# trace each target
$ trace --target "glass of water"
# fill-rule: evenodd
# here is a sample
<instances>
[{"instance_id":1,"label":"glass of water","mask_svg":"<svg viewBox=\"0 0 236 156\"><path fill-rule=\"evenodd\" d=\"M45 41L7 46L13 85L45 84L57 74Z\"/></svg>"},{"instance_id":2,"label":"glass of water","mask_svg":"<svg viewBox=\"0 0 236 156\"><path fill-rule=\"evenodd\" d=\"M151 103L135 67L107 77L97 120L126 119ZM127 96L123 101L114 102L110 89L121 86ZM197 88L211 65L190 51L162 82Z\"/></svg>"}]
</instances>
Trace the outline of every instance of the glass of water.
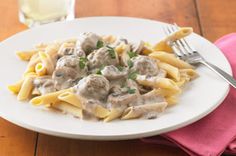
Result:
<instances>
[{"instance_id":1,"label":"glass of water","mask_svg":"<svg viewBox=\"0 0 236 156\"><path fill-rule=\"evenodd\" d=\"M19 0L19 17L20 21L30 27L31 27L52 22L66 20L70 20L74 19L74 10L75 0Z\"/></svg>"}]
</instances>

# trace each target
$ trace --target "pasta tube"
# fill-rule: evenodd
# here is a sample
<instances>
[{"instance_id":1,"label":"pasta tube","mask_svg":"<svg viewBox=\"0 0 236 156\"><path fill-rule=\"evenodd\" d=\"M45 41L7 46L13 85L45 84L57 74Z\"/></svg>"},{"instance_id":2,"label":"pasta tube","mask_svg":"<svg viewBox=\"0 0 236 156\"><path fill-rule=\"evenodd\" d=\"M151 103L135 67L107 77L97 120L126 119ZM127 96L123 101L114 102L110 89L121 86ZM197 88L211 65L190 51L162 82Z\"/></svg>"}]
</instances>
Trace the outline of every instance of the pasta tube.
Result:
<instances>
[{"instance_id":1,"label":"pasta tube","mask_svg":"<svg viewBox=\"0 0 236 156\"><path fill-rule=\"evenodd\" d=\"M36 64L40 62L40 59L38 53L36 54L34 54L31 58L24 73L35 72L35 68Z\"/></svg>"},{"instance_id":2,"label":"pasta tube","mask_svg":"<svg viewBox=\"0 0 236 156\"><path fill-rule=\"evenodd\" d=\"M50 104L54 104L60 101L61 100L57 97L64 92L70 91L72 89L68 88L70 89L66 89L55 92L50 93L36 97L34 97L34 98L30 100L30 104L31 102L33 105L37 105L46 104L44 105Z\"/></svg>"},{"instance_id":3,"label":"pasta tube","mask_svg":"<svg viewBox=\"0 0 236 156\"><path fill-rule=\"evenodd\" d=\"M138 75L136 79L137 82L142 85L154 88L160 88L170 90L175 93L180 93L181 91L181 90L178 86L173 80L166 78L154 77L146 78L146 76L140 75Z\"/></svg>"},{"instance_id":4,"label":"pasta tube","mask_svg":"<svg viewBox=\"0 0 236 156\"><path fill-rule=\"evenodd\" d=\"M168 42L172 42L180 39L185 37L189 35L193 32L193 29L190 27L183 27L181 28L177 31L167 36L164 40L164 41Z\"/></svg>"},{"instance_id":5,"label":"pasta tube","mask_svg":"<svg viewBox=\"0 0 236 156\"><path fill-rule=\"evenodd\" d=\"M47 55L49 54L43 52L39 52L39 55L40 59L45 67L47 71L48 74L52 74L54 70L54 64L50 56L51 55Z\"/></svg>"},{"instance_id":6,"label":"pasta tube","mask_svg":"<svg viewBox=\"0 0 236 156\"><path fill-rule=\"evenodd\" d=\"M35 71L38 76L41 76L46 75L47 71L45 66L41 63L38 63L35 67Z\"/></svg>"},{"instance_id":7,"label":"pasta tube","mask_svg":"<svg viewBox=\"0 0 236 156\"><path fill-rule=\"evenodd\" d=\"M144 115L149 112L157 112L159 113L164 111L167 105L167 103L165 102L161 102L159 103L149 104L136 106L132 106L127 108L124 112L121 119L129 119L138 118Z\"/></svg>"},{"instance_id":8,"label":"pasta tube","mask_svg":"<svg viewBox=\"0 0 236 156\"><path fill-rule=\"evenodd\" d=\"M177 31L169 35L165 38L159 42L155 45L154 46L154 50L159 51L161 51L172 52L172 48L168 45L168 42L173 42L180 39L185 37L192 33L193 31L194 30L190 27L183 27L181 28Z\"/></svg>"},{"instance_id":9,"label":"pasta tube","mask_svg":"<svg viewBox=\"0 0 236 156\"><path fill-rule=\"evenodd\" d=\"M20 80L14 84L8 86L8 90L15 94L18 94L20 90L23 83L23 79L21 80Z\"/></svg>"},{"instance_id":10,"label":"pasta tube","mask_svg":"<svg viewBox=\"0 0 236 156\"><path fill-rule=\"evenodd\" d=\"M62 111L62 112L70 114L76 117L82 118L82 109L81 109L70 104L65 102L59 101L61 102L59 102L54 105L52 105L52 107Z\"/></svg>"},{"instance_id":11,"label":"pasta tube","mask_svg":"<svg viewBox=\"0 0 236 156\"><path fill-rule=\"evenodd\" d=\"M110 113L111 112L107 109L99 105L97 105L94 110L94 112L93 112L95 116L99 118L103 118L107 117Z\"/></svg>"},{"instance_id":12,"label":"pasta tube","mask_svg":"<svg viewBox=\"0 0 236 156\"><path fill-rule=\"evenodd\" d=\"M154 50L151 44L147 42L145 42L144 45L144 47L142 51L142 54L147 55L153 52Z\"/></svg>"},{"instance_id":13,"label":"pasta tube","mask_svg":"<svg viewBox=\"0 0 236 156\"><path fill-rule=\"evenodd\" d=\"M34 77L32 76L29 76L25 77L20 90L17 96L17 100L22 101L28 99L31 94L33 87L33 83Z\"/></svg>"},{"instance_id":14,"label":"pasta tube","mask_svg":"<svg viewBox=\"0 0 236 156\"><path fill-rule=\"evenodd\" d=\"M174 80L179 81L180 79L180 74L179 69L169 64L162 62L158 62L158 64L159 68L164 69L167 73L167 74L173 78Z\"/></svg>"},{"instance_id":15,"label":"pasta tube","mask_svg":"<svg viewBox=\"0 0 236 156\"><path fill-rule=\"evenodd\" d=\"M98 104L88 105L84 104L86 105L83 105L83 109L90 113L99 118L107 118L105 117L109 116L110 112L109 110Z\"/></svg>"},{"instance_id":16,"label":"pasta tube","mask_svg":"<svg viewBox=\"0 0 236 156\"><path fill-rule=\"evenodd\" d=\"M71 92L64 92L58 96L58 100L59 99L62 101L64 101L79 108L82 108L81 101L78 96Z\"/></svg>"},{"instance_id":17,"label":"pasta tube","mask_svg":"<svg viewBox=\"0 0 236 156\"><path fill-rule=\"evenodd\" d=\"M149 55L149 56L155 59L157 59L161 61L162 62L164 62L176 67L182 69L191 69L194 67L192 66L186 62L183 61L177 58L172 54L171 54L164 52L154 52L150 54Z\"/></svg>"},{"instance_id":18,"label":"pasta tube","mask_svg":"<svg viewBox=\"0 0 236 156\"><path fill-rule=\"evenodd\" d=\"M194 79L199 76L197 72L195 70L191 69L180 69L180 75L184 76L182 75L189 77L191 81L193 79Z\"/></svg>"},{"instance_id":19,"label":"pasta tube","mask_svg":"<svg viewBox=\"0 0 236 156\"><path fill-rule=\"evenodd\" d=\"M166 101L168 103L168 107L169 106L176 104L178 101L178 99L176 95L171 95L173 96L169 96L165 97Z\"/></svg>"},{"instance_id":20,"label":"pasta tube","mask_svg":"<svg viewBox=\"0 0 236 156\"><path fill-rule=\"evenodd\" d=\"M29 61L33 55L34 55L39 51L35 50L30 50L32 51L17 51L16 54L21 60L25 61Z\"/></svg>"},{"instance_id":21,"label":"pasta tube","mask_svg":"<svg viewBox=\"0 0 236 156\"><path fill-rule=\"evenodd\" d=\"M123 109L116 108L112 108L110 111L110 113L104 120L104 122L108 122L114 120L118 118L122 115L123 111Z\"/></svg>"}]
</instances>

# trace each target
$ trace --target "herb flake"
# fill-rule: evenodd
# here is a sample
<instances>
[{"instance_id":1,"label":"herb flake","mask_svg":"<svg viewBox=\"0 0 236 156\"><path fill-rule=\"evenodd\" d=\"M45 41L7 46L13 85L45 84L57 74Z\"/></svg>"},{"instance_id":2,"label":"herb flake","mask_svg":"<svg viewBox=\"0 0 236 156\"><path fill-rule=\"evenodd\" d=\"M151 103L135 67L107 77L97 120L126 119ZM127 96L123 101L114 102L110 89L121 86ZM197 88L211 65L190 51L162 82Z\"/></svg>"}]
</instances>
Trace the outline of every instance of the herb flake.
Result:
<instances>
[{"instance_id":1,"label":"herb flake","mask_svg":"<svg viewBox=\"0 0 236 156\"><path fill-rule=\"evenodd\" d=\"M104 42L100 40L98 40L96 46L97 49L102 48L104 46Z\"/></svg>"},{"instance_id":2,"label":"herb flake","mask_svg":"<svg viewBox=\"0 0 236 156\"><path fill-rule=\"evenodd\" d=\"M79 59L79 63L80 69L84 69L86 65L87 60L88 61L86 57L80 57Z\"/></svg>"},{"instance_id":3,"label":"herb flake","mask_svg":"<svg viewBox=\"0 0 236 156\"><path fill-rule=\"evenodd\" d=\"M132 90L129 86L127 92L130 94L134 94L136 91L137 90L133 88Z\"/></svg>"},{"instance_id":4,"label":"herb flake","mask_svg":"<svg viewBox=\"0 0 236 156\"><path fill-rule=\"evenodd\" d=\"M117 68L119 71L123 71L124 69L124 67L120 65L118 65Z\"/></svg>"},{"instance_id":5,"label":"herb flake","mask_svg":"<svg viewBox=\"0 0 236 156\"><path fill-rule=\"evenodd\" d=\"M115 59L116 57L115 51L114 48L110 47L111 46L106 46L108 49L108 51L112 59Z\"/></svg>"},{"instance_id":6,"label":"herb flake","mask_svg":"<svg viewBox=\"0 0 236 156\"><path fill-rule=\"evenodd\" d=\"M137 55L138 54L132 51L129 51L127 52L130 58L136 57Z\"/></svg>"},{"instance_id":7,"label":"herb flake","mask_svg":"<svg viewBox=\"0 0 236 156\"><path fill-rule=\"evenodd\" d=\"M135 80L137 77L138 72L136 71L132 72L128 74L128 79L130 79Z\"/></svg>"},{"instance_id":8,"label":"herb flake","mask_svg":"<svg viewBox=\"0 0 236 156\"><path fill-rule=\"evenodd\" d=\"M133 62L130 60L128 60L127 63L130 69L131 68L133 67Z\"/></svg>"},{"instance_id":9,"label":"herb flake","mask_svg":"<svg viewBox=\"0 0 236 156\"><path fill-rule=\"evenodd\" d=\"M101 75L102 75L101 70L103 70L105 66L103 65L97 70L96 74Z\"/></svg>"}]
</instances>

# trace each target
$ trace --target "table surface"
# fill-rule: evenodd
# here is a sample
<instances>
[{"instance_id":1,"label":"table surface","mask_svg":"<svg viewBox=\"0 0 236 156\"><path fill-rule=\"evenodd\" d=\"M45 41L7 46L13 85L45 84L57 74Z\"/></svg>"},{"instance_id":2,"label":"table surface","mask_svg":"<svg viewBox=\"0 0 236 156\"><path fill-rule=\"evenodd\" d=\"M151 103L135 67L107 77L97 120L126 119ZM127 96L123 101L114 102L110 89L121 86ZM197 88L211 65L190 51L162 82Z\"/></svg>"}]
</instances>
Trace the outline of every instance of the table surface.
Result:
<instances>
[{"instance_id":1,"label":"table surface","mask_svg":"<svg viewBox=\"0 0 236 156\"><path fill-rule=\"evenodd\" d=\"M97 16L126 16L146 18L156 20L167 22L175 22L182 26L189 26L193 27L195 32L201 34L206 38L213 42L218 38L226 34L236 31L236 0L155 0L76 0L76 17ZM21 156L45 155L49 156L80 155L86 156L95 155L101 156L106 155L111 155L115 156L122 155L137 155L150 156L154 155L169 156L173 155L177 156L188 155L181 150L177 148L168 147L149 144L145 144L139 140L119 141L88 141L68 139L45 135L22 128L12 124L4 119L0 118L0 155L3 156L7 155L12 156L16 155ZM17 0L0 0L0 41L1 41L14 34L28 28L18 21L17 8Z\"/></svg>"}]
</instances>

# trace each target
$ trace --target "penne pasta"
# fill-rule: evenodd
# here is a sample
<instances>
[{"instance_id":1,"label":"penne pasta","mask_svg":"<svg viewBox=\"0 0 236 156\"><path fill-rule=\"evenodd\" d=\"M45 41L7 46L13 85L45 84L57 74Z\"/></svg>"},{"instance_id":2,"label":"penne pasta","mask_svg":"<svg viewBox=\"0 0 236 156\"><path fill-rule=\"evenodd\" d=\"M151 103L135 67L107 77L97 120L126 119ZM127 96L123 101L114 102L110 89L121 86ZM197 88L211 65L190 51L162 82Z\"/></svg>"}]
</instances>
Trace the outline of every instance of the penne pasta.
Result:
<instances>
[{"instance_id":1,"label":"penne pasta","mask_svg":"<svg viewBox=\"0 0 236 156\"><path fill-rule=\"evenodd\" d=\"M183 85L189 81L185 81L187 80L181 77L180 79L181 80L175 83L180 87L185 86Z\"/></svg>"},{"instance_id":2,"label":"penne pasta","mask_svg":"<svg viewBox=\"0 0 236 156\"><path fill-rule=\"evenodd\" d=\"M40 96L41 94L37 88L34 88L32 92L32 95L35 96Z\"/></svg>"},{"instance_id":3,"label":"penne pasta","mask_svg":"<svg viewBox=\"0 0 236 156\"><path fill-rule=\"evenodd\" d=\"M123 109L116 108L112 108L110 111L109 115L104 119L104 122L108 122L114 120L118 118L122 115L123 111Z\"/></svg>"},{"instance_id":4,"label":"penne pasta","mask_svg":"<svg viewBox=\"0 0 236 156\"><path fill-rule=\"evenodd\" d=\"M20 90L23 83L23 79L21 80L20 80L14 84L8 86L8 90L15 94L18 94Z\"/></svg>"},{"instance_id":5,"label":"penne pasta","mask_svg":"<svg viewBox=\"0 0 236 156\"><path fill-rule=\"evenodd\" d=\"M183 76L184 75L189 77L190 79L191 80L192 80L198 77L199 76L195 70L191 69L180 69L180 74Z\"/></svg>"},{"instance_id":6,"label":"penne pasta","mask_svg":"<svg viewBox=\"0 0 236 156\"><path fill-rule=\"evenodd\" d=\"M164 69L167 73L168 75L172 77L175 81L180 81L180 74L179 69L169 64L162 62L158 62L158 64L159 68Z\"/></svg>"},{"instance_id":7,"label":"penne pasta","mask_svg":"<svg viewBox=\"0 0 236 156\"><path fill-rule=\"evenodd\" d=\"M61 102L55 103L57 104L52 105L52 107L57 109L63 112L63 113L67 113L72 115L76 117L82 118L82 109L81 109L70 104L65 102L59 101Z\"/></svg>"},{"instance_id":8,"label":"penne pasta","mask_svg":"<svg viewBox=\"0 0 236 156\"><path fill-rule=\"evenodd\" d=\"M24 73L35 72L35 68L36 64L40 62L40 59L38 53L36 54L34 54L31 58Z\"/></svg>"},{"instance_id":9,"label":"penne pasta","mask_svg":"<svg viewBox=\"0 0 236 156\"><path fill-rule=\"evenodd\" d=\"M153 49L155 50L153 51L162 51L166 52L171 53L173 52L172 48L169 46L165 40L161 40L161 41L154 45Z\"/></svg>"},{"instance_id":10,"label":"penne pasta","mask_svg":"<svg viewBox=\"0 0 236 156\"><path fill-rule=\"evenodd\" d=\"M34 105L40 105L44 104L45 105L50 104L48 105L55 104L61 100L58 97L59 95L63 93L71 90L71 88L68 89L60 90L61 91L54 92L39 96L35 97L34 98L30 100L30 104L31 103Z\"/></svg>"},{"instance_id":11,"label":"penne pasta","mask_svg":"<svg viewBox=\"0 0 236 156\"><path fill-rule=\"evenodd\" d=\"M117 38L115 36L111 35L105 35L107 36L103 36L102 39L104 41L107 43L114 43L115 42Z\"/></svg>"},{"instance_id":12,"label":"penne pasta","mask_svg":"<svg viewBox=\"0 0 236 156\"><path fill-rule=\"evenodd\" d=\"M50 54L49 56L48 54L43 52L39 52L39 55L40 59L45 67L47 71L47 75L48 73L49 75L53 73L54 69L54 64L51 57L50 58Z\"/></svg>"},{"instance_id":13,"label":"penne pasta","mask_svg":"<svg viewBox=\"0 0 236 156\"><path fill-rule=\"evenodd\" d=\"M105 117L109 116L110 112L109 110L99 105L98 104L95 108L93 113L96 117L101 118L107 118Z\"/></svg>"},{"instance_id":14,"label":"penne pasta","mask_svg":"<svg viewBox=\"0 0 236 156\"><path fill-rule=\"evenodd\" d=\"M64 92L58 96L58 100L59 99L62 101L66 102L79 108L82 108L81 101L77 95L71 92Z\"/></svg>"},{"instance_id":15,"label":"penne pasta","mask_svg":"<svg viewBox=\"0 0 236 156\"><path fill-rule=\"evenodd\" d=\"M51 57L49 58L54 58L56 56L59 49L61 45L61 43L57 43L56 41L56 43L49 45L45 48L45 53Z\"/></svg>"},{"instance_id":16,"label":"penne pasta","mask_svg":"<svg viewBox=\"0 0 236 156\"><path fill-rule=\"evenodd\" d=\"M180 39L185 37L189 35L193 32L193 29L190 27L181 27L179 30L167 36L164 40L164 41L168 42L172 42Z\"/></svg>"},{"instance_id":17,"label":"penne pasta","mask_svg":"<svg viewBox=\"0 0 236 156\"><path fill-rule=\"evenodd\" d=\"M162 62L164 62L176 67L182 69L191 69L194 67L192 66L186 62L184 62L184 61L177 58L172 54L166 53L167 52L163 52L159 51L161 52L154 52L148 55L151 57L155 59L157 59L161 61Z\"/></svg>"},{"instance_id":18,"label":"penne pasta","mask_svg":"<svg viewBox=\"0 0 236 156\"><path fill-rule=\"evenodd\" d=\"M175 92L171 90L167 89L160 88L158 89L154 89L157 96L158 96L160 95L164 97L175 96L179 95L181 92L182 91L178 92Z\"/></svg>"},{"instance_id":19,"label":"penne pasta","mask_svg":"<svg viewBox=\"0 0 236 156\"><path fill-rule=\"evenodd\" d=\"M38 76L41 76L46 75L47 71L45 66L41 63L37 63L37 65L35 67L35 71Z\"/></svg>"},{"instance_id":20,"label":"penne pasta","mask_svg":"<svg viewBox=\"0 0 236 156\"><path fill-rule=\"evenodd\" d=\"M83 100L86 100L81 97L82 107L83 109L87 111L87 112L92 114L98 118L107 118L105 117L109 116L110 112L108 109L100 105L99 102L100 101L97 101L98 103L94 103L90 104L86 103L87 102Z\"/></svg>"},{"instance_id":21,"label":"penne pasta","mask_svg":"<svg viewBox=\"0 0 236 156\"><path fill-rule=\"evenodd\" d=\"M122 119L126 119L124 120L129 119L138 118L142 116L147 114L149 112L155 112L160 113L164 111L167 105L167 103L165 102L162 102L158 103L150 104L135 106L129 107L123 112L121 120Z\"/></svg>"},{"instance_id":22,"label":"penne pasta","mask_svg":"<svg viewBox=\"0 0 236 156\"><path fill-rule=\"evenodd\" d=\"M157 89L160 88L169 90L175 93L180 93L181 91L181 90L178 86L173 80L166 78L154 77L148 78L144 77L146 76L138 75L136 79L136 81L140 84L148 87L157 88Z\"/></svg>"},{"instance_id":23,"label":"penne pasta","mask_svg":"<svg viewBox=\"0 0 236 156\"><path fill-rule=\"evenodd\" d=\"M37 54L38 51L36 50L32 50L28 51L17 51L16 54L21 60L25 61L29 61L33 55Z\"/></svg>"},{"instance_id":24,"label":"penne pasta","mask_svg":"<svg viewBox=\"0 0 236 156\"><path fill-rule=\"evenodd\" d=\"M130 47L129 46L125 46L121 54L120 55L121 64L125 66L128 66L128 62L130 59L129 55L128 54L129 50L130 52Z\"/></svg>"},{"instance_id":25,"label":"penne pasta","mask_svg":"<svg viewBox=\"0 0 236 156\"><path fill-rule=\"evenodd\" d=\"M165 97L166 101L168 103L168 107L169 106L175 105L178 101L178 99L176 95L172 96L169 96Z\"/></svg>"},{"instance_id":26,"label":"penne pasta","mask_svg":"<svg viewBox=\"0 0 236 156\"><path fill-rule=\"evenodd\" d=\"M24 78L28 76L35 76L33 77L39 76L34 72L27 72L29 73L24 73L23 75L23 79Z\"/></svg>"},{"instance_id":27,"label":"penne pasta","mask_svg":"<svg viewBox=\"0 0 236 156\"><path fill-rule=\"evenodd\" d=\"M145 42L144 45L144 47L141 53L145 55L147 55L153 52L154 50L151 44L147 42Z\"/></svg>"},{"instance_id":28,"label":"penne pasta","mask_svg":"<svg viewBox=\"0 0 236 156\"><path fill-rule=\"evenodd\" d=\"M26 100L31 96L32 88L33 90L33 84L34 76L26 76L24 79L18 94L17 96L17 100L21 101Z\"/></svg>"},{"instance_id":29,"label":"penne pasta","mask_svg":"<svg viewBox=\"0 0 236 156\"><path fill-rule=\"evenodd\" d=\"M193 32L193 29L190 27L183 27L181 28L177 31L169 35L165 38L156 44L155 44L153 49L156 51L161 51L172 52L172 48L168 45L169 42L173 42L180 39L185 37L189 35Z\"/></svg>"},{"instance_id":30,"label":"penne pasta","mask_svg":"<svg viewBox=\"0 0 236 156\"><path fill-rule=\"evenodd\" d=\"M118 55L122 55L122 54L128 47L126 44L122 43L118 45L115 49L115 51L116 51Z\"/></svg>"}]
</instances>

